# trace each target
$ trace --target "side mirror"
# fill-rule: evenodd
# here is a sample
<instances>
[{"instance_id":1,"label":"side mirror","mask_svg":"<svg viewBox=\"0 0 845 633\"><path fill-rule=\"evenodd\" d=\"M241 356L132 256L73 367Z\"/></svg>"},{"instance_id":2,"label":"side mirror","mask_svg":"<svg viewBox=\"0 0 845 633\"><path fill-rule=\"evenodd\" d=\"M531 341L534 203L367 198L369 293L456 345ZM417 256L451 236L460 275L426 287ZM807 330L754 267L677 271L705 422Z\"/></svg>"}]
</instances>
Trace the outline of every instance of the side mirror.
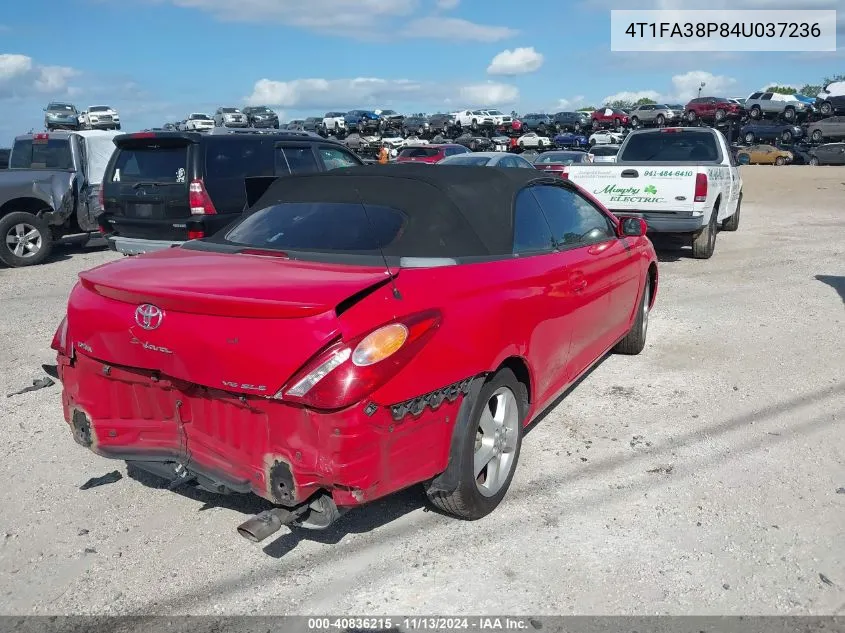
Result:
<instances>
[{"instance_id":1,"label":"side mirror","mask_svg":"<svg viewBox=\"0 0 845 633\"><path fill-rule=\"evenodd\" d=\"M622 217L620 222L619 229L620 237L638 237L646 235L647 231L647 223L643 218L637 217Z\"/></svg>"}]
</instances>

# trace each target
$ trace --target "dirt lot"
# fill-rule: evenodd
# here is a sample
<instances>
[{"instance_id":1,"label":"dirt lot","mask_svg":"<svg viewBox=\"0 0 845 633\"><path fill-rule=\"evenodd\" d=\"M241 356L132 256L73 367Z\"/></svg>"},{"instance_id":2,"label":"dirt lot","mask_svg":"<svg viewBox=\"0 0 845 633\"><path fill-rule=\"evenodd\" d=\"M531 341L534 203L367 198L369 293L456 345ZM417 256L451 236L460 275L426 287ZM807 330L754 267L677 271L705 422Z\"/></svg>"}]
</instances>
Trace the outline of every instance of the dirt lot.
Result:
<instances>
[{"instance_id":1,"label":"dirt lot","mask_svg":"<svg viewBox=\"0 0 845 633\"><path fill-rule=\"evenodd\" d=\"M845 389L845 169L746 167L743 219L738 233L721 233L713 260L700 262L673 248L661 250L661 288L643 355L608 358L526 436L518 472L506 501L494 514L478 522L459 522L426 510L417 488L348 514L329 532L281 532L263 545L252 545L237 535L234 527L261 506L250 501L171 491L128 477L123 463L98 458L74 443L61 415L58 386L5 398L40 377L40 364L54 361L48 346L78 272L116 257L103 250L64 249L51 263L32 269L0 270L0 478L0 613L29 614L103 613L353 613L720 614L845 614ZM120 480L81 491L82 483L118 470Z\"/></svg>"}]
</instances>

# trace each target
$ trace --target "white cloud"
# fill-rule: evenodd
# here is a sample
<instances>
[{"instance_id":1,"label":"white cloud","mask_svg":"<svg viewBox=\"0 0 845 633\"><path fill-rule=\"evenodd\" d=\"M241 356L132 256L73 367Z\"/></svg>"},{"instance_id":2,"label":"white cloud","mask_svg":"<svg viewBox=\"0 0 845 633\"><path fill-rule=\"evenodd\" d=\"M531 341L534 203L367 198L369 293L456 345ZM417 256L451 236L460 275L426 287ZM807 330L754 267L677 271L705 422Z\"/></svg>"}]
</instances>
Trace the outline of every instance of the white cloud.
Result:
<instances>
[{"instance_id":1,"label":"white cloud","mask_svg":"<svg viewBox=\"0 0 845 633\"><path fill-rule=\"evenodd\" d=\"M442 39L484 42L494 42L510 38L518 34L518 31L509 27L478 24L459 18L431 16L412 20L399 34L404 37Z\"/></svg>"},{"instance_id":2,"label":"white cloud","mask_svg":"<svg viewBox=\"0 0 845 633\"><path fill-rule=\"evenodd\" d=\"M495 106L515 103L519 98L519 90L514 86L496 82L488 81L488 82L472 85L462 87L459 91L460 98L468 107Z\"/></svg>"},{"instance_id":3,"label":"white cloud","mask_svg":"<svg viewBox=\"0 0 845 633\"><path fill-rule=\"evenodd\" d=\"M80 74L78 70L68 67L39 65L29 56L18 54L1 54L0 59L0 98L23 97L36 93L49 94L56 96L71 96L78 93L77 89L68 85L70 79Z\"/></svg>"},{"instance_id":4,"label":"white cloud","mask_svg":"<svg viewBox=\"0 0 845 633\"><path fill-rule=\"evenodd\" d=\"M661 95L657 91L649 90L642 90L640 91L622 91L605 97L602 101L602 105L617 101L624 101L635 102L644 98L650 99L656 101L660 100Z\"/></svg>"},{"instance_id":5,"label":"white cloud","mask_svg":"<svg viewBox=\"0 0 845 633\"><path fill-rule=\"evenodd\" d=\"M502 75L511 76L535 72L540 69L544 62L544 56L536 51L533 47L518 48L505 50L497 54L492 60L487 69L487 73L491 75Z\"/></svg>"},{"instance_id":6,"label":"white cloud","mask_svg":"<svg viewBox=\"0 0 845 633\"><path fill-rule=\"evenodd\" d=\"M436 5L438 9L443 10L451 10L456 8L459 4L461 0L436 0Z\"/></svg>"},{"instance_id":7,"label":"white cloud","mask_svg":"<svg viewBox=\"0 0 845 633\"><path fill-rule=\"evenodd\" d=\"M672 88L664 93L653 89L632 91L622 91L605 97L602 104L614 101L637 101L643 98L647 98L660 103L685 103L698 95L698 91L701 84L705 84L701 91L702 96L729 96L729 92L735 89L737 83L735 79L724 75L717 75L704 71L690 71L685 73L672 76L671 80Z\"/></svg>"},{"instance_id":8,"label":"white cloud","mask_svg":"<svg viewBox=\"0 0 845 633\"><path fill-rule=\"evenodd\" d=\"M588 105L586 97L583 95L579 95L569 99L563 98L559 99L557 103L553 108L554 112L565 111L573 111Z\"/></svg>"}]
</instances>

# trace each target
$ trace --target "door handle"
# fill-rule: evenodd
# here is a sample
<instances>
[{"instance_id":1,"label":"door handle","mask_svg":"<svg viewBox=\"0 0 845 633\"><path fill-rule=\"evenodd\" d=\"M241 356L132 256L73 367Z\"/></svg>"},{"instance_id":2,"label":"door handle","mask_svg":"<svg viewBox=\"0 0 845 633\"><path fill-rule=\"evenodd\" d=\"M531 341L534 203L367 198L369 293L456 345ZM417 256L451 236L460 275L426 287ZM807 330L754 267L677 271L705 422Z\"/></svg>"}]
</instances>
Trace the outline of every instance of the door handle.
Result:
<instances>
[{"instance_id":1,"label":"door handle","mask_svg":"<svg viewBox=\"0 0 845 633\"><path fill-rule=\"evenodd\" d=\"M639 175L637 170L631 169L626 169L621 172L621 177L626 178L635 178Z\"/></svg>"}]
</instances>

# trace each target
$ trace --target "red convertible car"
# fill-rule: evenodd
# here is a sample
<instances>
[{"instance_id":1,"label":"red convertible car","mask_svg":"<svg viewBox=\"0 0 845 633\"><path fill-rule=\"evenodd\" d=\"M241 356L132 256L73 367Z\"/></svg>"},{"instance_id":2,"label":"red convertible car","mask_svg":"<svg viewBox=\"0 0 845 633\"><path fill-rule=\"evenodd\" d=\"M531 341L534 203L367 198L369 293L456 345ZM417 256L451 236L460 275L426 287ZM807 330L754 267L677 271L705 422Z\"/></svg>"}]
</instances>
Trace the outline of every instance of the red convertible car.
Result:
<instances>
[{"instance_id":1,"label":"red convertible car","mask_svg":"<svg viewBox=\"0 0 845 633\"><path fill-rule=\"evenodd\" d=\"M280 178L269 184L240 220L217 235L163 251L117 261L81 273L51 347L57 350L65 418L77 442L102 456L119 459L168 479L219 493L254 493L277 505L239 526L243 536L261 541L285 523L322 529L347 509L422 482L434 506L463 519L477 519L492 511L504 497L517 466L524 427L580 376L611 350L632 355L642 351L659 278L655 254L641 218L617 218L569 181L531 170L458 166L392 165L360 167Z\"/></svg>"}]
</instances>

